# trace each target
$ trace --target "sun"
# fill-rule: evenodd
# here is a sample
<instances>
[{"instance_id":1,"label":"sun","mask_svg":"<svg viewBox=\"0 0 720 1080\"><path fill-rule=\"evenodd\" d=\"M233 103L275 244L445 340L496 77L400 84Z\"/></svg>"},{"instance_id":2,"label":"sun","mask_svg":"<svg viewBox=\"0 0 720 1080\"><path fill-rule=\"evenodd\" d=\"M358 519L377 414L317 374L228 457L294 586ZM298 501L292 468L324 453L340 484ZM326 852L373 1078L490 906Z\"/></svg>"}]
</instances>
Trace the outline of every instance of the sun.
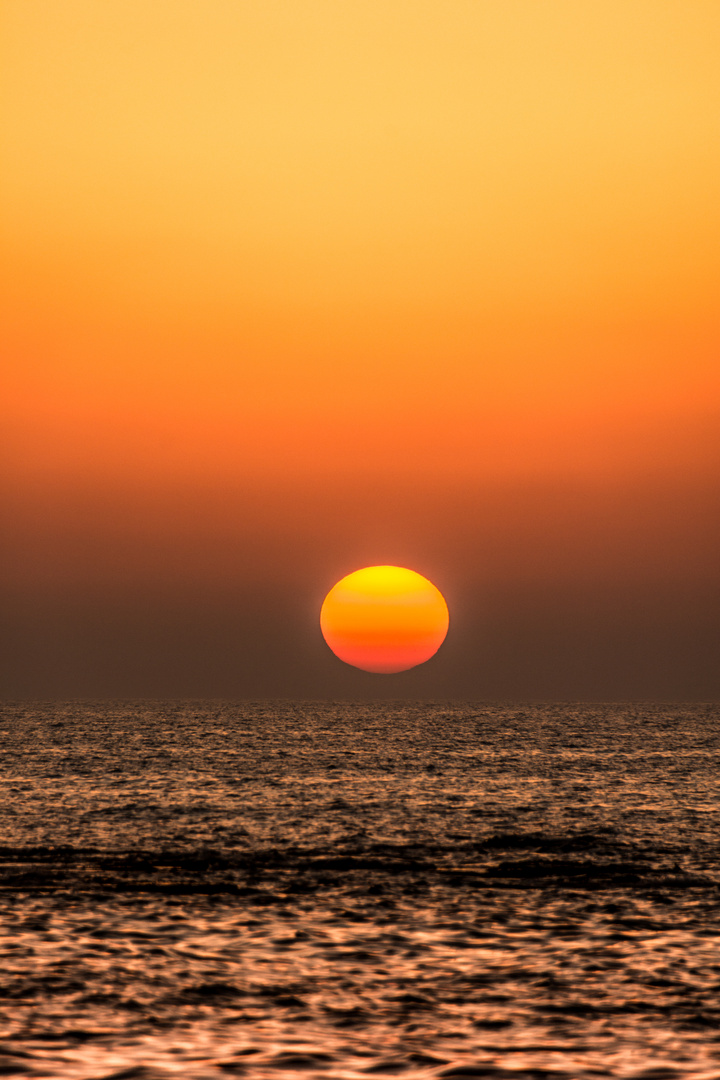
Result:
<instances>
[{"instance_id":1,"label":"sun","mask_svg":"<svg viewBox=\"0 0 720 1080\"><path fill-rule=\"evenodd\" d=\"M322 605L320 623L323 636L331 650L346 663L369 672L388 674L410 669L426 661L436 653L446 636L449 623L448 607L440 591L427 579L414 571L397 566L382 565L363 568L344 577L331 589Z\"/></svg>"}]
</instances>

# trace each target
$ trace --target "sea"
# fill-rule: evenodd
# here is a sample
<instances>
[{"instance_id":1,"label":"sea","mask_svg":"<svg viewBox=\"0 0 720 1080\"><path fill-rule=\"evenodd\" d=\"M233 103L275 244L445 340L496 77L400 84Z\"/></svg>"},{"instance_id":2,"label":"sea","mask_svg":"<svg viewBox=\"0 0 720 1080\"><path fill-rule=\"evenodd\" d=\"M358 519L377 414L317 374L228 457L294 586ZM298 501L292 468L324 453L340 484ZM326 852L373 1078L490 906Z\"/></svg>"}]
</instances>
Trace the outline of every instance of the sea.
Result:
<instances>
[{"instance_id":1,"label":"sea","mask_svg":"<svg viewBox=\"0 0 720 1080\"><path fill-rule=\"evenodd\" d=\"M319 1080L367 1080L372 1077L441 1078L720 1080L720 706L711 704L552 704L149 701L5 704L0 717L0 1076L125 1080L315 1077Z\"/></svg>"}]
</instances>

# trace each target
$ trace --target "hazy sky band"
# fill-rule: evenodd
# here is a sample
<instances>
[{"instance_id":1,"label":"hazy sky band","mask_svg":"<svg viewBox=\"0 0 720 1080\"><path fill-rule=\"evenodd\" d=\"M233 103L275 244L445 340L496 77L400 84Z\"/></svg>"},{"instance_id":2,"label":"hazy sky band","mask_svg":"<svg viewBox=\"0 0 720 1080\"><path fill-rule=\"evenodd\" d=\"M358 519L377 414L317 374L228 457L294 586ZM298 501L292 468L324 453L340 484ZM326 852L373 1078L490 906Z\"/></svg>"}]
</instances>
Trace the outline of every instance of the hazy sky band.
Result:
<instances>
[{"instance_id":1,"label":"hazy sky band","mask_svg":"<svg viewBox=\"0 0 720 1080\"><path fill-rule=\"evenodd\" d=\"M279 642L292 625L313 627L326 590L353 567L385 561L416 567L451 597L466 689L553 686L575 669L574 689L706 694L715 684L711 660L717 592L718 314L720 231L720 16L715 2L588 2L292 2L5 0L2 205L5 388L1 408L3 435L8 694L40 679L74 693L89 688L170 686L185 677L202 692L303 687L305 676L280 675L283 662L303 652L292 634L277 658L270 644L243 660L248 641ZM330 675L320 668L302 692L320 693ZM611 643L628 626L630 646Z\"/></svg>"}]
</instances>

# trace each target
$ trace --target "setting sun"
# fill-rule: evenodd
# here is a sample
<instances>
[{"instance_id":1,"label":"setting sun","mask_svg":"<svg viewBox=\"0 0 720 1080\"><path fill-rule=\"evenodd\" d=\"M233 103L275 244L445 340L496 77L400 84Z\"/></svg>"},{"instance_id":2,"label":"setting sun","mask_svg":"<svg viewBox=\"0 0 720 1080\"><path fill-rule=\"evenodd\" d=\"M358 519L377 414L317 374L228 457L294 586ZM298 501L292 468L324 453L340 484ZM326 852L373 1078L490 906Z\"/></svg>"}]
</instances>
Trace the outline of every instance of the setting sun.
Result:
<instances>
[{"instance_id":1,"label":"setting sun","mask_svg":"<svg viewBox=\"0 0 720 1080\"><path fill-rule=\"evenodd\" d=\"M448 608L442 595L432 583L415 571L395 566L382 565L361 569L342 578L328 594L323 604L320 618L322 633L329 647L344 662L366 671L377 673L394 673L412 668L426 661L436 653L446 636L449 623Z\"/></svg>"}]
</instances>

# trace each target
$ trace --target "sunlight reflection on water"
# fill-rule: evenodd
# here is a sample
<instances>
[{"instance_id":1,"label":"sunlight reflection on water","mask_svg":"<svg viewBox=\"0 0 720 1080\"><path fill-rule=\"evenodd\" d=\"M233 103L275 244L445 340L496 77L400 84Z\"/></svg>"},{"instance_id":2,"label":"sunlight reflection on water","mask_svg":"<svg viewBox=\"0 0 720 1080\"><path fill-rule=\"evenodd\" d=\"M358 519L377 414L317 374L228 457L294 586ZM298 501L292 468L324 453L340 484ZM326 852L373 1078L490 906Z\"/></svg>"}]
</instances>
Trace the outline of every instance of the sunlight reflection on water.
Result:
<instances>
[{"instance_id":1,"label":"sunlight reflection on water","mask_svg":"<svg viewBox=\"0 0 720 1080\"><path fill-rule=\"evenodd\" d=\"M720 954L717 768L720 751L717 708L706 706L388 706L155 704L5 707L3 784L0 1074L88 1078L184 1076L465 1077L720 1077Z\"/></svg>"}]
</instances>

